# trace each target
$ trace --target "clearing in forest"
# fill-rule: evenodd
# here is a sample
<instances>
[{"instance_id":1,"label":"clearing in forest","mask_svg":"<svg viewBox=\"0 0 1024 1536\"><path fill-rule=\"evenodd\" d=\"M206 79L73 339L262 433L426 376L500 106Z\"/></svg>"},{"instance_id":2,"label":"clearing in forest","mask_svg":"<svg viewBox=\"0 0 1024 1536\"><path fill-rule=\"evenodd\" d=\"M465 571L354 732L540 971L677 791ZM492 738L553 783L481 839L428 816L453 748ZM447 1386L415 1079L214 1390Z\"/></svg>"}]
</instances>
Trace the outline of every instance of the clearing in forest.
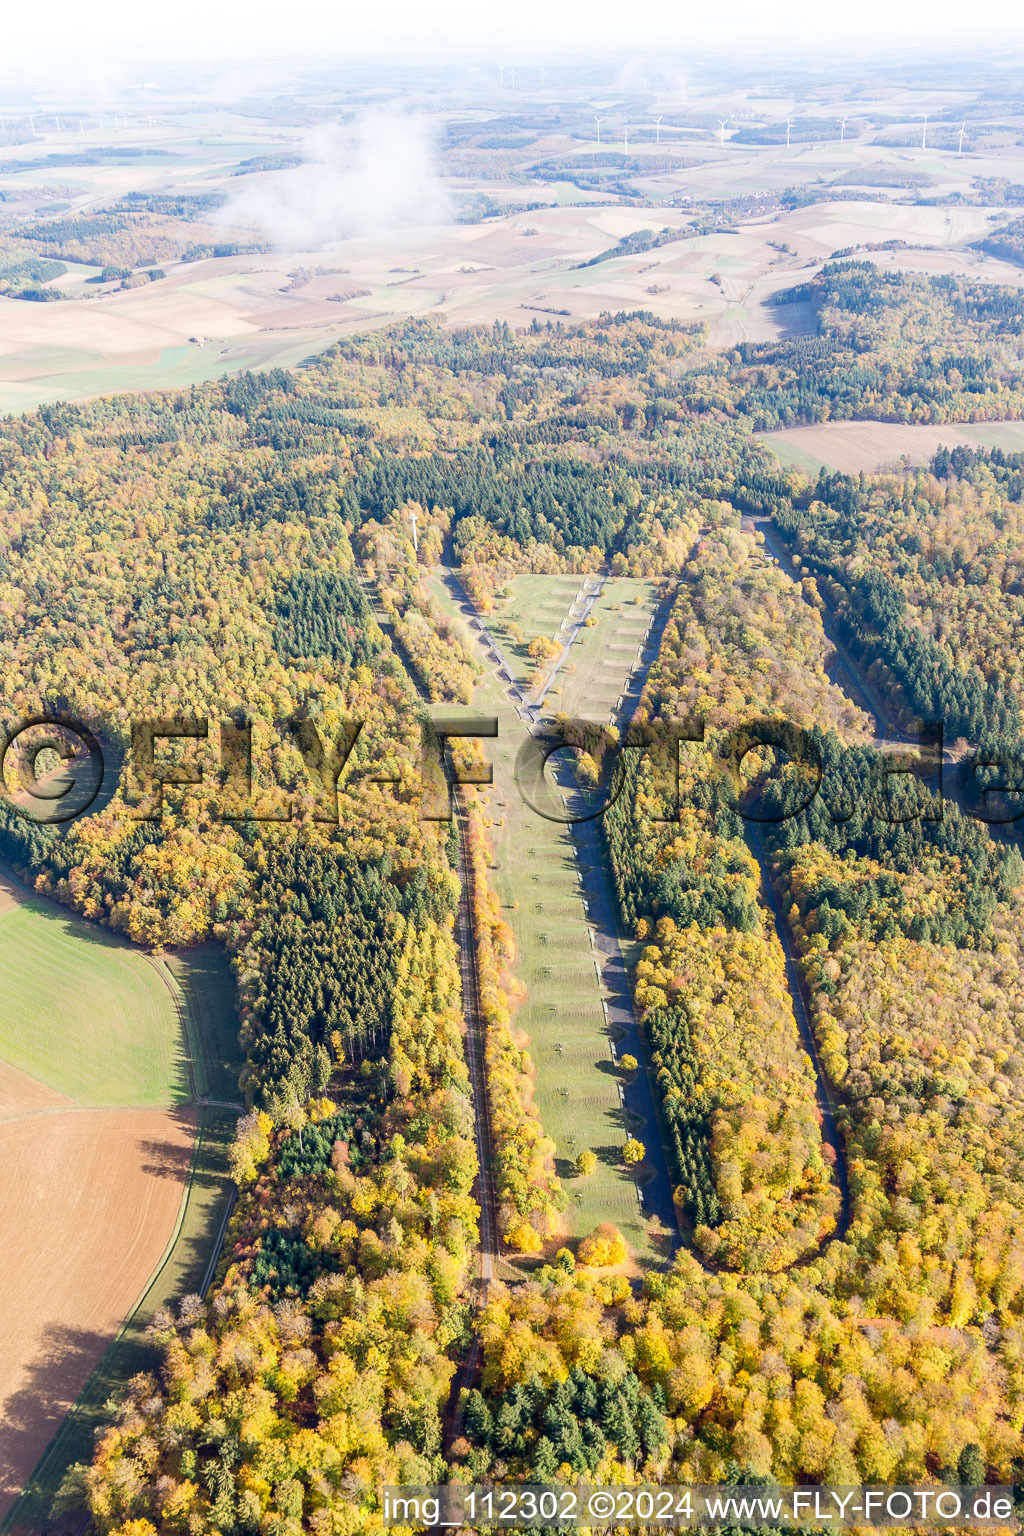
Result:
<instances>
[{"instance_id":1,"label":"clearing in forest","mask_svg":"<svg viewBox=\"0 0 1024 1536\"><path fill-rule=\"evenodd\" d=\"M593 624L582 632L570 658L559 674L555 686L558 691L549 698L549 705L575 717L607 723L617 707L632 668L637 662L639 648L652 620L655 603L655 591L651 581L616 576L607 580L592 610Z\"/></svg>"},{"instance_id":2,"label":"clearing in forest","mask_svg":"<svg viewBox=\"0 0 1024 1536\"><path fill-rule=\"evenodd\" d=\"M527 1039L536 1070L535 1100L544 1130L556 1144L556 1165L570 1199L565 1221L571 1236L583 1236L604 1220L619 1226L639 1263L663 1260L667 1251L664 1231L641 1211L634 1180L621 1164L621 1147L630 1129L649 1140L657 1128L629 1126L620 1099L621 1075L614 1064L609 1031L581 883L581 872L568 829L539 816L522 800L514 780L514 765L526 728L490 664L474 693L474 709L499 715L499 739L484 744L493 767L494 787L483 797L493 858L488 880L502 903L502 915L513 931L516 953L512 971L526 993L514 1011L513 1030ZM589 673L597 630L584 630L572 653L577 671L566 676L573 685ZM633 645L614 678L610 671L603 687L613 703L621 692L637 650ZM575 1178L573 1168L577 1155L588 1148L598 1155L597 1171L588 1178ZM431 580L431 589L452 612L452 599L440 582ZM564 612L583 581L572 577ZM556 695L548 699L548 709L564 707ZM515 578L519 581L551 583L552 578ZM630 594L644 583L620 583ZM497 635L498 626L490 615L486 624Z\"/></svg>"},{"instance_id":3,"label":"clearing in forest","mask_svg":"<svg viewBox=\"0 0 1024 1536\"><path fill-rule=\"evenodd\" d=\"M515 575L502 590L511 594L506 598L496 597L494 612L486 617L487 626L498 642L514 676L520 682L525 682L537 665L528 655L528 646L538 635L563 644L559 632L562 621L569 612L573 599L581 589L583 578L578 575L527 575Z\"/></svg>"}]
</instances>

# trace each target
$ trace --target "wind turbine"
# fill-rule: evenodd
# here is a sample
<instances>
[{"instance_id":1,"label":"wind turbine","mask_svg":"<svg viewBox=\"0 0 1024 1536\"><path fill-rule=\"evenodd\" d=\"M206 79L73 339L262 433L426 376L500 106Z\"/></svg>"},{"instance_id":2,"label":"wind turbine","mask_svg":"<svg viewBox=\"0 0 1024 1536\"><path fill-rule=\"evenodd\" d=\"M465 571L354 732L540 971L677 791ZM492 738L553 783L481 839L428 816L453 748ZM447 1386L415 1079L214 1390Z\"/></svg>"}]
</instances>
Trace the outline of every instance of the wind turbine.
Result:
<instances>
[{"instance_id":1,"label":"wind turbine","mask_svg":"<svg viewBox=\"0 0 1024 1536\"><path fill-rule=\"evenodd\" d=\"M597 142L599 146L601 142L601 133L600 131L602 122L605 120L603 117L595 115L594 118L597 130Z\"/></svg>"},{"instance_id":2,"label":"wind turbine","mask_svg":"<svg viewBox=\"0 0 1024 1536\"><path fill-rule=\"evenodd\" d=\"M410 511L410 517L412 525L412 531L414 547L414 551L418 556L418 542L417 519L417 513L414 511Z\"/></svg>"},{"instance_id":3,"label":"wind turbine","mask_svg":"<svg viewBox=\"0 0 1024 1536\"><path fill-rule=\"evenodd\" d=\"M628 125L624 125L623 130L623 149L624 153L628 152Z\"/></svg>"},{"instance_id":4,"label":"wind turbine","mask_svg":"<svg viewBox=\"0 0 1024 1536\"><path fill-rule=\"evenodd\" d=\"M790 147L791 123L791 118L787 118L786 123L787 130L786 145L788 150Z\"/></svg>"},{"instance_id":5,"label":"wind turbine","mask_svg":"<svg viewBox=\"0 0 1024 1536\"><path fill-rule=\"evenodd\" d=\"M727 121L727 119L719 119L720 137L720 147L724 148L724 132Z\"/></svg>"},{"instance_id":6,"label":"wind turbine","mask_svg":"<svg viewBox=\"0 0 1024 1536\"><path fill-rule=\"evenodd\" d=\"M504 82L505 66L499 63L498 67L499 69L500 88L504 88Z\"/></svg>"},{"instance_id":7,"label":"wind turbine","mask_svg":"<svg viewBox=\"0 0 1024 1536\"><path fill-rule=\"evenodd\" d=\"M656 143L660 146L660 126L662 119L662 114L653 118L656 128Z\"/></svg>"},{"instance_id":8,"label":"wind turbine","mask_svg":"<svg viewBox=\"0 0 1024 1536\"><path fill-rule=\"evenodd\" d=\"M843 118L841 121L841 147L845 142L845 130L847 123L847 119Z\"/></svg>"},{"instance_id":9,"label":"wind turbine","mask_svg":"<svg viewBox=\"0 0 1024 1536\"><path fill-rule=\"evenodd\" d=\"M545 78L545 68L542 64L540 67L540 84L542 89L544 88L546 83Z\"/></svg>"},{"instance_id":10,"label":"wind turbine","mask_svg":"<svg viewBox=\"0 0 1024 1536\"><path fill-rule=\"evenodd\" d=\"M56 133L58 137L62 137L61 122L59 116L55 116L55 121Z\"/></svg>"},{"instance_id":11,"label":"wind turbine","mask_svg":"<svg viewBox=\"0 0 1024 1536\"><path fill-rule=\"evenodd\" d=\"M922 137L922 150L926 149L926 139L928 120L928 115L926 114L924 118Z\"/></svg>"},{"instance_id":12,"label":"wind turbine","mask_svg":"<svg viewBox=\"0 0 1024 1536\"><path fill-rule=\"evenodd\" d=\"M509 76L511 84L511 88L514 92L515 88L516 73L513 67L509 72Z\"/></svg>"},{"instance_id":13,"label":"wind turbine","mask_svg":"<svg viewBox=\"0 0 1024 1536\"><path fill-rule=\"evenodd\" d=\"M30 115L29 121L30 123L30 132L34 137L36 132L34 122L34 117Z\"/></svg>"},{"instance_id":14,"label":"wind turbine","mask_svg":"<svg viewBox=\"0 0 1024 1536\"><path fill-rule=\"evenodd\" d=\"M963 150L963 144L966 128L966 122L964 121L959 132L959 141L958 156L962 156Z\"/></svg>"}]
</instances>

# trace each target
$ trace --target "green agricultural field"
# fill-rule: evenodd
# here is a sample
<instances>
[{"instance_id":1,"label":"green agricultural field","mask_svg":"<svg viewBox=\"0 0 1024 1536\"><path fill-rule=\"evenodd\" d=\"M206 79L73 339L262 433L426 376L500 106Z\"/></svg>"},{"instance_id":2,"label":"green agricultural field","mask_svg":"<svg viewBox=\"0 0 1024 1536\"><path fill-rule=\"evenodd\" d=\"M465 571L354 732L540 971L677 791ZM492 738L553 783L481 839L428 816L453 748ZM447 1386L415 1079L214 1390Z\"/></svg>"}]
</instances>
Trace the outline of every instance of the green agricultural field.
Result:
<instances>
[{"instance_id":1,"label":"green agricultural field","mask_svg":"<svg viewBox=\"0 0 1024 1536\"><path fill-rule=\"evenodd\" d=\"M68 371L55 371L47 349L41 349L37 373L0 383L0 412L20 413L57 400L73 401L126 391L185 387L250 368L294 367L333 344L338 336L308 329L297 335L291 331L261 336L236 336L227 341L165 347L156 362L111 364L101 360L93 367L92 355L84 351L73 354Z\"/></svg>"},{"instance_id":2,"label":"green agricultural field","mask_svg":"<svg viewBox=\"0 0 1024 1536\"><path fill-rule=\"evenodd\" d=\"M777 433L759 434L760 440L766 443L785 467L803 470L816 479L821 470L828 467L824 460L799 447L780 439Z\"/></svg>"},{"instance_id":3,"label":"green agricultural field","mask_svg":"<svg viewBox=\"0 0 1024 1536\"><path fill-rule=\"evenodd\" d=\"M995 448L1014 453L1024 452L1024 422L1007 421L982 424L973 423L963 429L965 434L984 447Z\"/></svg>"},{"instance_id":4,"label":"green agricultural field","mask_svg":"<svg viewBox=\"0 0 1024 1536\"><path fill-rule=\"evenodd\" d=\"M185 1042L173 997L152 964L125 942L39 898L25 896L0 914L0 993L5 1001L0 1020L0 1058L79 1103L91 1105L170 1105L187 1103L191 1097Z\"/></svg>"}]
</instances>

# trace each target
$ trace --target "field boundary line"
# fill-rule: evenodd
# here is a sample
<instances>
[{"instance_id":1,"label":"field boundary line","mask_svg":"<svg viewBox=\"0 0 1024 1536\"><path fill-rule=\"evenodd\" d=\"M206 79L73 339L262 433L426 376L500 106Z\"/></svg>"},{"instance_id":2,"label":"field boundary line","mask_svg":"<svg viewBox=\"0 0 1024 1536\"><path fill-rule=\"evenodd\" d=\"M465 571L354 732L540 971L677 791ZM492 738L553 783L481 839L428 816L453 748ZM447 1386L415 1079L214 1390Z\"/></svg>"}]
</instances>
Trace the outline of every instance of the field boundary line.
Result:
<instances>
[{"instance_id":1,"label":"field boundary line","mask_svg":"<svg viewBox=\"0 0 1024 1536\"><path fill-rule=\"evenodd\" d=\"M237 1202L238 1186L232 1181L227 1204L211 1253L198 1293L204 1299L213 1279L216 1268L221 1256L228 1226Z\"/></svg>"}]
</instances>

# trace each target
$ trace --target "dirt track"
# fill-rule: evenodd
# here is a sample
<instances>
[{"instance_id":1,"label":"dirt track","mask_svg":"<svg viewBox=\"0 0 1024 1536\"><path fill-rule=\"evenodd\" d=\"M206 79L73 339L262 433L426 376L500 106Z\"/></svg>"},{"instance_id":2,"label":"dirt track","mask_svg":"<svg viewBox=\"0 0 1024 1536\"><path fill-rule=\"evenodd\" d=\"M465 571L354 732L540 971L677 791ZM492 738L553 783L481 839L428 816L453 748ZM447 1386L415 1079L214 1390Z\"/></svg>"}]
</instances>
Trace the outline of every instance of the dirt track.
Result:
<instances>
[{"instance_id":1,"label":"dirt track","mask_svg":"<svg viewBox=\"0 0 1024 1536\"><path fill-rule=\"evenodd\" d=\"M184 1189L196 1125L194 1111L163 1109L81 1109L64 1102L43 1106L34 1093L26 1098L20 1116L0 1122L0 1295L0 1515L3 1519L63 1417L117 1330L138 1299L173 1233Z\"/></svg>"}]
</instances>

